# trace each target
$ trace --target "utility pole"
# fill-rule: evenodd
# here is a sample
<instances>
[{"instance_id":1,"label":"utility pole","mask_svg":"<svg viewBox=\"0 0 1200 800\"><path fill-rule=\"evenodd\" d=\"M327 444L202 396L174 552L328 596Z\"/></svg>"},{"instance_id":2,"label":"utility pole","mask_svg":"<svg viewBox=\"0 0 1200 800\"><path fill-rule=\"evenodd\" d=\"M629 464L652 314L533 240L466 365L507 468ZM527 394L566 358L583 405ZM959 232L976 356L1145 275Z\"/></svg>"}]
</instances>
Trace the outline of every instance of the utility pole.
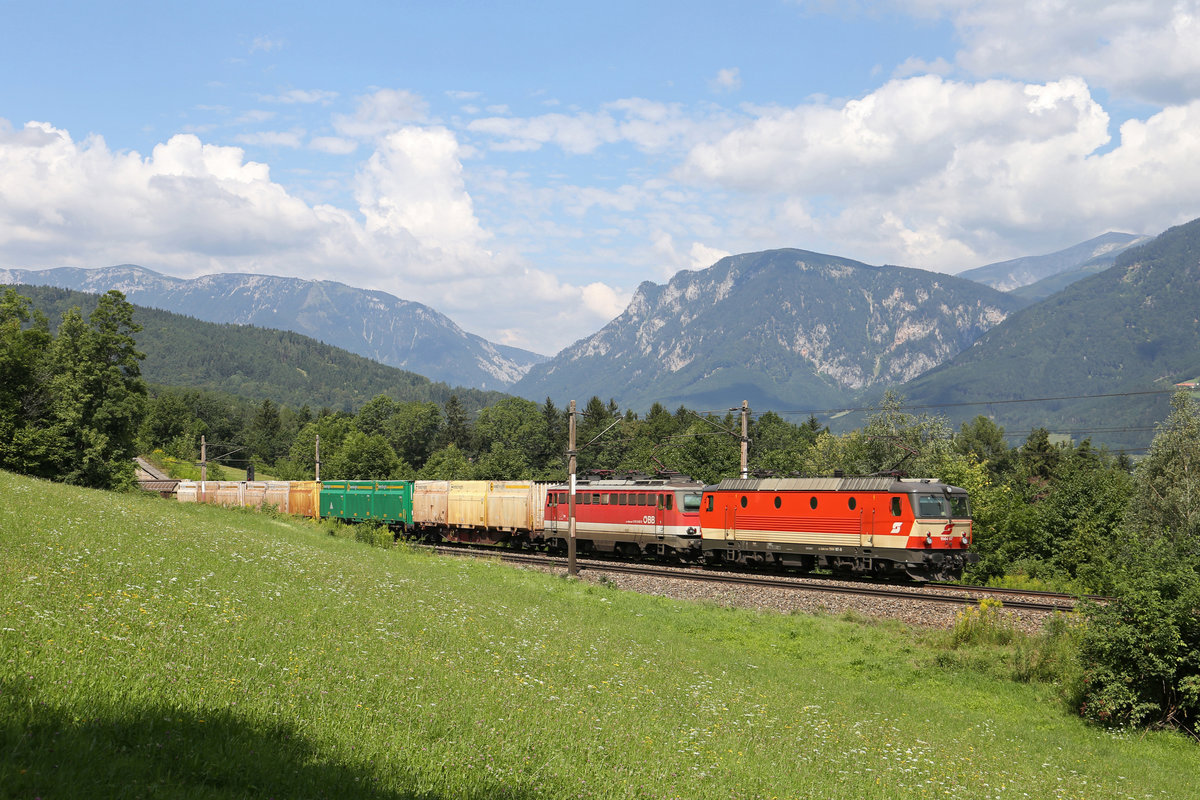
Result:
<instances>
[{"instance_id":1,"label":"utility pole","mask_svg":"<svg viewBox=\"0 0 1200 800\"><path fill-rule=\"evenodd\" d=\"M319 433L315 440L315 480L320 482L320 461L319 438Z\"/></svg>"},{"instance_id":2,"label":"utility pole","mask_svg":"<svg viewBox=\"0 0 1200 800\"><path fill-rule=\"evenodd\" d=\"M742 479L748 479L748 426L749 408L747 400L743 400L741 408L741 429L740 452L740 470Z\"/></svg>"},{"instance_id":3,"label":"utility pole","mask_svg":"<svg viewBox=\"0 0 1200 800\"><path fill-rule=\"evenodd\" d=\"M569 480L568 510L569 514L568 535L568 574L572 577L577 577L576 550L576 474L577 462L576 439L576 400L571 400L569 406L569 427L568 458Z\"/></svg>"},{"instance_id":4,"label":"utility pole","mask_svg":"<svg viewBox=\"0 0 1200 800\"><path fill-rule=\"evenodd\" d=\"M204 435L201 436L201 460L200 464L201 470L201 481L202 483L206 481L207 471L206 448L206 439Z\"/></svg>"}]
</instances>

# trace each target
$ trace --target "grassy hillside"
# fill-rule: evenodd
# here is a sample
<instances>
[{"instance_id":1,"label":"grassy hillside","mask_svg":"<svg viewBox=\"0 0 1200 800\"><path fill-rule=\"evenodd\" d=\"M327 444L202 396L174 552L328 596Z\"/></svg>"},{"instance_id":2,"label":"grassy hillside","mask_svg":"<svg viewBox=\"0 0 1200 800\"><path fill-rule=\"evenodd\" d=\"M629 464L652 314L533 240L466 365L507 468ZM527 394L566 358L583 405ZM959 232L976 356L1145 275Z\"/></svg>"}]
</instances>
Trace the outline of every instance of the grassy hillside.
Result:
<instances>
[{"instance_id":1,"label":"grassy hillside","mask_svg":"<svg viewBox=\"0 0 1200 800\"><path fill-rule=\"evenodd\" d=\"M1194 742L1169 734L1127 735L1092 729L1062 711L1050 688L1012 684L960 668L960 660L933 646L933 635L833 618L763 614L667 601L489 563L367 547L315 525L204 506L81 490L0 474L0 796L13 797L114 797L619 798L1009 798L1197 797L1200 753Z\"/></svg>"},{"instance_id":2,"label":"grassy hillside","mask_svg":"<svg viewBox=\"0 0 1200 800\"><path fill-rule=\"evenodd\" d=\"M211 323L156 309L138 307L134 318L144 329L136 336L139 349L147 355L142 365L143 377L150 383L223 392L257 401L268 399L297 408L306 404L315 409L326 407L336 410L354 411L380 393L401 401L432 401L442 405L454 393L467 409L474 412L509 395L436 383L415 373L390 367L296 333L250 326ZM17 286L17 290L48 316L55 327L63 311L79 305L86 316L95 307L98 296L49 287Z\"/></svg>"}]
</instances>

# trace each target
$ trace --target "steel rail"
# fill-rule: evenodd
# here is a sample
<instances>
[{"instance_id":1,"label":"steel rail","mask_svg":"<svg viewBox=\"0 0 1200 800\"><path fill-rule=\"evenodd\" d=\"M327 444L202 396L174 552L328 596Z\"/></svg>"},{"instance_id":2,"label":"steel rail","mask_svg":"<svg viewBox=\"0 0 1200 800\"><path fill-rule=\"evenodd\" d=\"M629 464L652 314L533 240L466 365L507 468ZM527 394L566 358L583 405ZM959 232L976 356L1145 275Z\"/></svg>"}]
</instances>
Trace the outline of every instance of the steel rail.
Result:
<instances>
[{"instance_id":1,"label":"steel rail","mask_svg":"<svg viewBox=\"0 0 1200 800\"><path fill-rule=\"evenodd\" d=\"M921 589L900 589L867 584L856 586L839 585L823 580L809 581L801 577L785 579L726 572L715 572L612 562L592 562L580 565L579 569L598 573L609 572L682 580L687 580L799 591L806 591L968 606L976 604L981 598L966 594L946 593L947 586L937 587L944 591L932 592ZM435 551L449 554L497 558L504 562L558 567L563 565L563 559L557 557L498 551L441 547L433 547ZM1073 596L1041 593L1060 602L1042 602L1018 599L1001 601L1005 608L1049 612L1058 611L1067 612L1075 610L1076 600ZM1009 590L969 587L969 590L989 594L1024 594Z\"/></svg>"}]
</instances>

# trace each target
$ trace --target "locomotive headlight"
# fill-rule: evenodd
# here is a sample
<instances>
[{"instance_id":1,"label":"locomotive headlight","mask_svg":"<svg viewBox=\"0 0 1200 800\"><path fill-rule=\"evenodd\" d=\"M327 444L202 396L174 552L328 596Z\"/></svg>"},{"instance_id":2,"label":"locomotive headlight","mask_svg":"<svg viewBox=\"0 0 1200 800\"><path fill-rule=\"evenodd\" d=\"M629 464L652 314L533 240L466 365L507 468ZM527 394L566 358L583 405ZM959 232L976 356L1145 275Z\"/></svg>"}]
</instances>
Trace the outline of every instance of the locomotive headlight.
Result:
<instances>
[{"instance_id":1,"label":"locomotive headlight","mask_svg":"<svg viewBox=\"0 0 1200 800\"><path fill-rule=\"evenodd\" d=\"M690 535L694 535L698 532L697 531L695 527L688 527L687 530L687 534Z\"/></svg>"},{"instance_id":2,"label":"locomotive headlight","mask_svg":"<svg viewBox=\"0 0 1200 800\"><path fill-rule=\"evenodd\" d=\"M970 533L964 532L961 537L963 546L968 546L970 542Z\"/></svg>"},{"instance_id":3,"label":"locomotive headlight","mask_svg":"<svg viewBox=\"0 0 1200 800\"><path fill-rule=\"evenodd\" d=\"M925 545L928 547L932 546L933 542L932 536L931 535L927 535L925 539Z\"/></svg>"}]
</instances>

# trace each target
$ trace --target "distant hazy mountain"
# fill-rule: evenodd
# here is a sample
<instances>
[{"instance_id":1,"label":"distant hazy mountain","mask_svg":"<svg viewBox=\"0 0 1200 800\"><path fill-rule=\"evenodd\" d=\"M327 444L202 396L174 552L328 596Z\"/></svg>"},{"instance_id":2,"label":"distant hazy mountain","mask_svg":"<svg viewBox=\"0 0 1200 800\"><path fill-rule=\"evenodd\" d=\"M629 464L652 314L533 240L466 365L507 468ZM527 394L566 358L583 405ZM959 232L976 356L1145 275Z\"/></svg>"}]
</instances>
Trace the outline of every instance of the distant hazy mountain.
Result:
<instances>
[{"instance_id":1,"label":"distant hazy mountain","mask_svg":"<svg viewBox=\"0 0 1200 800\"><path fill-rule=\"evenodd\" d=\"M536 366L510 391L532 399L585 400L593 394L639 410L657 401L706 409L735 405L745 398L758 407L822 407L842 403L858 391L879 384L899 384L928 370L972 344L980 334L1002 321L1020 303L1007 295L965 279L907 268L870 266L851 260L791 248L727 257L705 270L679 272L666 286L642 283L624 313L597 333L572 345L548 362Z\"/></svg>"},{"instance_id":2,"label":"distant hazy mountain","mask_svg":"<svg viewBox=\"0 0 1200 800\"><path fill-rule=\"evenodd\" d=\"M959 277L985 284L1001 291L1010 292L1028 302L1035 302L1049 296L1075 281L1110 267L1118 256L1127 249L1150 238L1124 233L1111 232L1066 249L1051 254L1024 257L987 265L960 273Z\"/></svg>"},{"instance_id":3,"label":"distant hazy mountain","mask_svg":"<svg viewBox=\"0 0 1200 800\"><path fill-rule=\"evenodd\" d=\"M1065 432L1076 430L1117 446L1142 447L1151 439L1153 425L1165 418L1168 396L1139 393L1172 389L1172 384L1200 376L1200 220L1196 220L1123 252L1109 270L1074 283L1053 296L1016 313L980 338L976 345L935 370L901 387L909 402L945 404L989 399L994 401L1120 393L1120 397L955 407L950 411L957 420L988 414L1011 430L1025 432L1037 425Z\"/></svg>"},{"instance_id":4,"label":"distant hazy mountain","mask_svg":"<svg viewBox=\"0 0 1200 800\"><path fill-rule=\"evenodd\" d=\"M446 383L488 389L505 389L523 376L533 364L546 360L544 356L491 342L462 330L450 319L425 305L400 299L384 292L359 289L335 282L246 274L215 274L188 280L165 276L139 266L125 265L98 269L63 268L44 270L0 270L0 282L45 285L100 294L114 288L122 291L130 302L188 315L210 322L248 324L297 332L348 351Z\"/></svg>"}]
</instances>

